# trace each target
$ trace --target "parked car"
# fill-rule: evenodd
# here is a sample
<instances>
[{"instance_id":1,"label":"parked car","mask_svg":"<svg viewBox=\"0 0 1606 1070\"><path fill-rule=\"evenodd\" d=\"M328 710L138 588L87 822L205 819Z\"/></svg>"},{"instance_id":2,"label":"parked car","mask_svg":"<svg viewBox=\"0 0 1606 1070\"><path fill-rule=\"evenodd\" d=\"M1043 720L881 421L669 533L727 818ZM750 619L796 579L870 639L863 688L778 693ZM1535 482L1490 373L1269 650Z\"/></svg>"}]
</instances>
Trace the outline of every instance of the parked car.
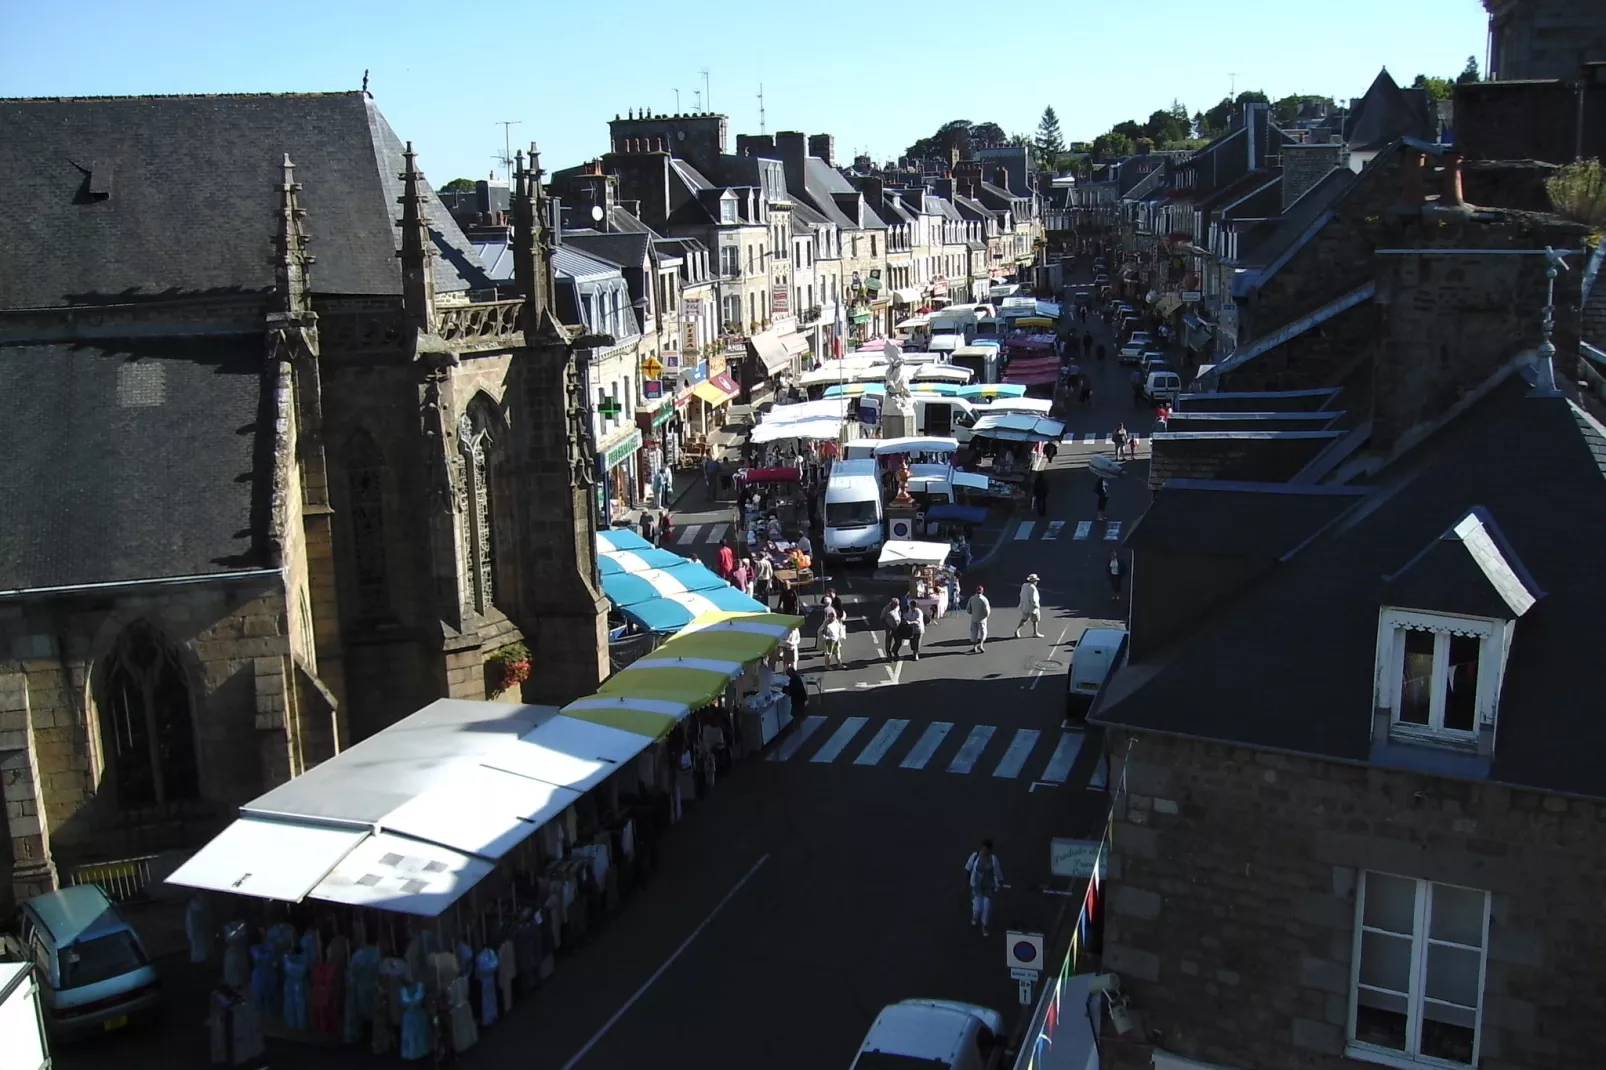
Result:
<instances>
[{"instance_id":1,"label":"parked car","mask_svg":"<svg viewBox=\"0 0 1606 1070\"><path fill-rule=\"evenodd\" d=\"M26 900L21 907L18 944L22 957L35 963L41 987L46 1026L53 1036L64 1039L120 1029L157 1013L160 1005L160 981L141 939L102 890L91 884L63 888Z\"/></svg>"},{"instance_id":2,"label":"parked car","mask_svg":"<svg viewBox=\"0 0 1606 1070\"><path fill-rule=\"evenodd\" d=\"M1099 258L1094 261L1093 267L1096 272L1106 272L1108 266L1106 260L1103 258Z\"/></svg>"},{"instance_id":3,"label":"parked car","mask_svg":"<svg viewBox=\"0 0 1606 1070\"><path fill-rule=\"evenodd\" d=\"M1139 363L1144 352L1152 347L1153 343L1152 339L1147 331L1134 331L1122 346L1119 352L1119 358L1122 363Z\"/></svg>"},{"instance_id":4,"label":"parked car","mask_svg":"<svg viewBox=\"0 0 1606 1070\"><path fill-rule=\"evenodd\" d=\"M1124 653L1127 640L1127 630L1118 628L1088 628L1076 643L1067 674L1065 714L1066 727L1079 728L1085 725L1086 715Z\"/></svg>"},{"instance_id":5,"label":"parked car","mask_svg":"<svg viewBox=\"0 0 1606 1070\"><path fill-rule=\"evenodd\" d=\"M1000 1064L1006 1040L1002 1016L996 1011L976 1005L944 1000L910 999L888 1006L879 1013L849 1070L891 1070L896 1067L924 1067L933 1070L990 1070Z\"/></svg>"},{"instance_id":6,"label":"parked car","mask_svg":"<svg viewBox=\"0 0 1606 1070\"><path fill-rule=\"evenodd\" d=\"M1140 358L1139 365L1145 375L1153 371L1162 369L1167 370L1174 370L1163 353L1156 349L1149 349L1144 351Z\"/></svg>"},{"instance_id":7,"label":"parked car","mask_svg":"<svg viewBox=\"0 0 1606 1070\"><path fill-rule=\"evenodd\" d=\"M1103 272L1096 275L1093 284L1101 286L1109 283L1109 276Z\"/></svg>"},{"instance_id":8,"label":"parked car","mask_svg":"<svg viewBox=\"0 0 1606 1070\"><path fill-rule=\"evenodd\" d=\"M1150 403L1171 405L1175 403L1181 392L1181 379L1179 374L1163 362L1158 362L1149 369L1143 390L1145 397Z\"/></svg>"}]
</instances>

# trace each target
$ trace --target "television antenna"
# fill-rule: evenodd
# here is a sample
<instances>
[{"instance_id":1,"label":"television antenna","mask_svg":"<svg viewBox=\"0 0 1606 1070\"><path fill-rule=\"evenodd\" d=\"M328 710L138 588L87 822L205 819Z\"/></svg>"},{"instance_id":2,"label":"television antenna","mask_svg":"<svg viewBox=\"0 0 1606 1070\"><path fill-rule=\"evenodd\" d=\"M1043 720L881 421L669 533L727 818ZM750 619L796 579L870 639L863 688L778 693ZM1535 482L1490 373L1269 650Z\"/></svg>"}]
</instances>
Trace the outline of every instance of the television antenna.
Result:
<instances>
[{"instance_id":1,"label":"television antenna","mask_svg":"<svg viewBox=\"0 0 1606 1070\"><path fill-rule=\"evenodd\" d=\"M763 85L761 83L759 87L757 97L759 106L760 128L761 137L767 133L766 126L766 115L764 101Z\"/></svg>"},{"instance_id":2,"label":"television antenna","mask_svg":"<svg viewBox=\"0 0 1606 1070\"><path fill-rule=\"evenodd\" d=\"M674 94L676 102L675 109L677 115L681 113L680 91L677 87L672 90Z\"/></svg>"},{"instance_id":3,"label":"television antenna","mask_svg":"<svg viewBox=\"0 0 1606 1070\"><path fill-rule=\"evenodd\" d=\"M521 121L502 121L497 124L504 126L504 153L496 158L503 164L509 186L511 187L512 169L514 162L511 154L510 139L510 130L513 125L522 125Z\"/></svg>"},{"instance_id":4,"label":"television antenna","mask_svg":"<svg viewBox=\"0 0 1606 1070\"><path fill-rule=\"evenodd\" d=\"M1236 95L1235 85L1236 81L1236 72L1229 72L1230 85L1229 92L1229 98L1236 100Z\"/></svg>"},{"instance_id":5,"label":"television antenna","mask_svg":"<svg viewBox=\"0 0 1606 1070\"><path fill-rule=\"evenodd\" d=\"M709 68L702 68L700 71L704 84L703 95L703 101L705 110L712 111L711 100L711 93L709 85Z\"/></svg>"},{"instance_id":6,"label":"television antenna","mask_svg":"<svg viewBox=\"0 0 1606 1070\"><path fill-rule=\"evenodd\" d=\"M701 90L693 90L694 104L694 111L700 113L704 110L702 102L704 97Z\"/></svg>"}]
</instances>

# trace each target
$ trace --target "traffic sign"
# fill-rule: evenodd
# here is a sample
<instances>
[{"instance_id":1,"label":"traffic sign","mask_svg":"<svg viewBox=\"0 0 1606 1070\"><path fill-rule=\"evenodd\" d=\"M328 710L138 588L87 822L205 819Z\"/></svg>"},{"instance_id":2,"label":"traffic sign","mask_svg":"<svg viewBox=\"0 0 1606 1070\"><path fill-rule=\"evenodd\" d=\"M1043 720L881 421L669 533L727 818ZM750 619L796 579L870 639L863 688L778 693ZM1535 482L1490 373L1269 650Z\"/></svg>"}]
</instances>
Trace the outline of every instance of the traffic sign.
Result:
<instances>
[{"instance_id":1,"label":"traffic sign","mask_svg":"<svg viewBox=\"0 0 1606 1070\"><path fill-rule=\"evenodd\" d=\"M1033 982L1029 980L1021 980L1018 985L1019 993L1019 1003L1024 1006L1030 1006L1033 1002Z\"/></svg>"},{"instance_id":2,"label":"traffic sign","mask_svg":"<svg viewBox=\"0 0 1606 1070\"><path fill-rule=\"evenodd\" d=\"M657 379L662 375L663 365L656 357L649 355L641 361L640 369L643 376L650 379Z\"/></svg>"},{"instance_id":3,"label":"traffic sign","mask_svg":"<svg viewBox=\"0 0 1606 1070\"><path fill-rule=\"evenodd\" d=\"M1100 846L1100 842L1062 838L1053 838L1051 842L1051 873L1056 876L1070 878L1088 878L1093 875Z\"/></svg>"},{"instance_id":4,"label":"traffic sign","mask_svg":"<svg viewBox=\"0 0 1606 1070\"><path fill-rule=\"evenodd\" d=\"M1034 982L1039 978L1041 971L1034 969L1028 969L1014 968L1009 971L1012 978L1018 981L1025 981Z\"/></svg>"},{"instance_id":5,"label":"traffic sign","mask_svg":"<svg viewBox=\"0 0 1606 1070\"><path fill-rule=\"evenodd\" d=\"M1044 956L1044 934L1010 931L1006 935L1006 965L1012 969L1041 970Z\"/></svg>"}]
</instances>

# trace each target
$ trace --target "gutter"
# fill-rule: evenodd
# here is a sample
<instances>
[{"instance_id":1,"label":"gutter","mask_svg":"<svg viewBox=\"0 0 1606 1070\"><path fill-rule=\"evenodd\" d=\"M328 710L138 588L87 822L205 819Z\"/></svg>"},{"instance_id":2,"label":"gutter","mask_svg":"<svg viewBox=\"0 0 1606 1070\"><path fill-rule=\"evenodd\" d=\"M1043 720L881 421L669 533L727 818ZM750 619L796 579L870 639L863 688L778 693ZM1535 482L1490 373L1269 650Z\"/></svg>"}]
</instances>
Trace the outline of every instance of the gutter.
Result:
<instances>
[{"instance_id":1,"label":"gutter","mask_svg":"<svg viewBox=\"0 0 1606 1070\"><path fill-rule=\"evenodd\" d=\"M282 577L283 569L275 567L223 573L151 578L135 580L0 590L0 601L78 594L113 593L141 589L197 585L224 582L240 582Z\"/></svg>"}]
</instances>

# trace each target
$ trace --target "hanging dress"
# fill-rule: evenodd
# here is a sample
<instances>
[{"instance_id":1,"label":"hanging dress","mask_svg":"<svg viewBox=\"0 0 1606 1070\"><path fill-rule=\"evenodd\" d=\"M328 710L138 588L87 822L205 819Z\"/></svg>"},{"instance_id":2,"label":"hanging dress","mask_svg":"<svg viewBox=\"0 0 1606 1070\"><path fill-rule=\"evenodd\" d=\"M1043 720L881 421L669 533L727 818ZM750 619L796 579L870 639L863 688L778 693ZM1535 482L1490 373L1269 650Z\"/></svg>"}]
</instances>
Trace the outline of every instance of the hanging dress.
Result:
<instances>
[{"instance_id":1,"label":"hanging dress","mask_svg":"<svg viewBox=\"0 0 1606 1070\"><path fill-rule=\"evenodd\" d=\"M224 940L223 975L224 983L242 994L246 992L251 981L250 928L244 921L235 920L224 925Z\"/></svg>"},{"instance_id":2,"label":"hanging dress","mask_svg":"<svg viewBox=\"0 0 1606 1070\"><path fill-rule=\"evenodd\" d=\"M270 942L251 946L250 955L252 963L251 978L251 999L263 1017L277 1016L280 1012L282 995L279 979L277 947Z\"/></svg>"},{"instance_id":3,"label":"hanging dress","mask_svg":"<svg viewBox=\"0 0 1606 1070\"><path fill-rule=\"evenodd\" d=\"M495 1024L498 1016L499 993L497 988L499 959L495 951L488 947L479 951L475 958L475 972L478 983L480 1002L480 1013L479 1024L484 1027L489 1027Z\"/></svg>"},{"instance_id":4,"label":"hanging dress","mask_svg":"<svg viewBox=\"0 0 1606 1070\"><path fill-rule=\"evenodd\" d=\"M283 1019L286 1029L299 1032L307 1030L309 1024L308 963L306 955L301 952L290 952L282 957L283 976Z\"/></svg>"},{"instance_id":5,"label":"hanging dress","mask_svg":"<svg viewBox=\"0 0 1606 1070\"><path fill-rule=\"evenodd\" d=\"M508 938L503 940L497 951L498 966L497 971L497 984L501 998L501 1008L504 1015L512 1011L514 987L517 970L517 955L512 939Z\"/></svg>"},{"instance_id":6,"label":"hanging dress","mask_svg":"<svg viewBox=\"0 0 1606 1070\"><path fill-rule=\"evenodd\" d=\"M402 1009L400 1057L405 1060L417 1060L431 1055L433 1051L429 1013L425 1005L426 989L422 982L404 984L399 992Z\"/></svg>"},{"instance_id":7,"label":"hanging dress","mask_svg":"<svg viewBox=\"0 0 1606 1070\"><path fill-rule=\"evenodd\" d=\"M341 1003L342 981L341 966L336 962L324 961L313 964L311 971L311 1010L312 1028L318 1033L330 1036L342 1035L343 1027L343 1017Z\"/></svg>"},{"instance_id":8,"label":"hanging dress","mask_svg":"<svg viewBox=\"0 0 1606 1070\"><path fill-rule=\"evenodd\" d=\"M363 945L353 952L347 971L345 1041L355 1043L361 1039L363 1024L373 1020L378 1002L380 950L377 946Z\"/></svg>"},{"instance_id":9,"label":"hanging dress","mask_svg":"<svg viewBox=\"0 0 1606 1070\"><path fill-rule=\"evenodd\" d=\"M185 929L189 944L191 964L203 964L211 958L213 944L213 933L212 914L208 900L200 893L191 898L186 908Z\"/></svg>"},{"instance_id":10,"label":"hanging dress","mask_svg":"<svg viewBox=\"0 0 1606 1070\"><path fill-rule=\"evenodd\" d=\"M465 1051L478 1041L478 1030L470 1001L470 981L468 976L461 976L452 982L447 991L450 999L450 1021L452 1048L458 1052Z\"/></svg>"}]
</instances>

